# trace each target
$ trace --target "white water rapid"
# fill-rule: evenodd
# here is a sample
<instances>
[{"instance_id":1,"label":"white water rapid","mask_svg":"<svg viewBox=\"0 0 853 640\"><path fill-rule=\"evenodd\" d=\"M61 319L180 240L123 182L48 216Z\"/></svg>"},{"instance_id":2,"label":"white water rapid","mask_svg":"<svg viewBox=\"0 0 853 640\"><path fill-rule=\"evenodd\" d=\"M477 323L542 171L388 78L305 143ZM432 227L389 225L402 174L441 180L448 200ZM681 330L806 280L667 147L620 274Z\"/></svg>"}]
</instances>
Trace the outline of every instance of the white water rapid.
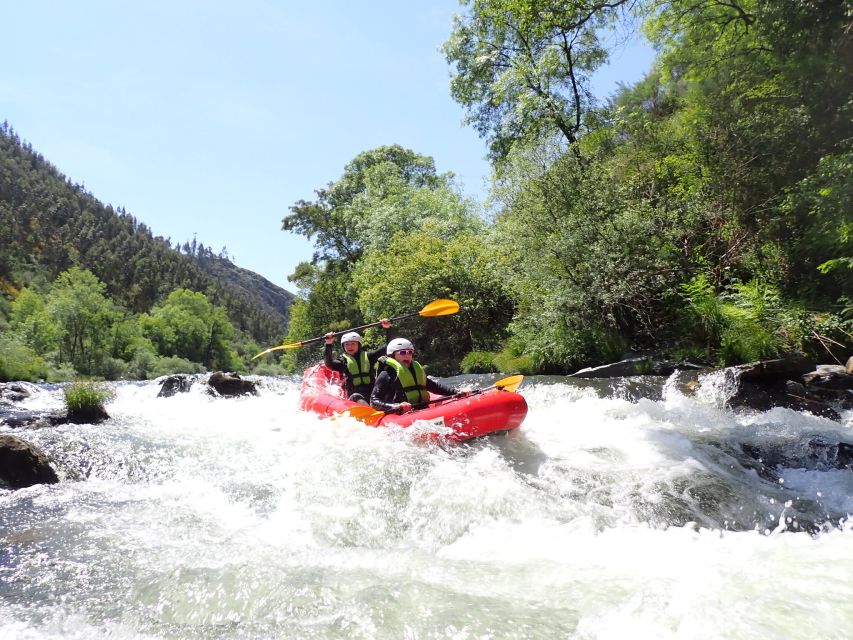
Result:
<instances>
[{"instance_id":1,"label":"white water rapid","mask_svg":"<svg viewBox=\"0 0 853 640\"><path fill-rule=\"evenodd\" d=\"M257 397L222 399L203 394L198 384L188 393L159 399L157 384L116 384L107 423L31 429L0 428L36 445L56 460L63 482L0 493L0 640L355 638L359 639L752 638L853 638L853 471L835 461L838 441L853 442L853 412L842 413L842 423L784 409L741 415L723 409L719 389L688 398L664 380L649 382L645 399L629 401L628 382L595 383L529 377L520 389L531 409L519 430L458 445L424 442L406 430L374 429L350 420L330 421L297 411L298 379L267 379ZM25 407L39 409L61 406L61 391L44 387Z\"/></svg>"}]
</instances>

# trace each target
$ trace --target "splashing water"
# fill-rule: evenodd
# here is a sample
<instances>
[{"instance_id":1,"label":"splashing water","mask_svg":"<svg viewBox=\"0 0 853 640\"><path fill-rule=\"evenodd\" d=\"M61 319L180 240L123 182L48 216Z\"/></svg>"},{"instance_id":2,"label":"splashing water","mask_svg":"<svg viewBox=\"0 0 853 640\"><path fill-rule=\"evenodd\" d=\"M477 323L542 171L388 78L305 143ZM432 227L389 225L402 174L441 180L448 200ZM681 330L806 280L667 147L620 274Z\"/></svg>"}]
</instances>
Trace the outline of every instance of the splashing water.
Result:
<instances>
[{"instance_id":1,"label":"splashing water","mask_svg":"<svg viewBox=\"0 0 853 640\"><path fill-rule=\"evenodd\" d=\"M219 400L198 391L158 400L156 384L116 384L107 423L13 431L54 457L65 482L0 494L0 636L4 639L148 638L741 638L843 638L853 626L853 524L853 472L832 457L839 441L851 441L849 411L842 424L784 409L739 416L723 409L719 396L685 397L671 383L651 382L644 399L630 401L628 385L532 378L520 389L531 407L526 422L515 432L455 445L427 442L405 429L373 429L348 419L326 421L296 410L298 379L265 379L258 397ZM59 390L44 388L26 408L49 408L62 404Z\"/></svg>"}]
</instances>

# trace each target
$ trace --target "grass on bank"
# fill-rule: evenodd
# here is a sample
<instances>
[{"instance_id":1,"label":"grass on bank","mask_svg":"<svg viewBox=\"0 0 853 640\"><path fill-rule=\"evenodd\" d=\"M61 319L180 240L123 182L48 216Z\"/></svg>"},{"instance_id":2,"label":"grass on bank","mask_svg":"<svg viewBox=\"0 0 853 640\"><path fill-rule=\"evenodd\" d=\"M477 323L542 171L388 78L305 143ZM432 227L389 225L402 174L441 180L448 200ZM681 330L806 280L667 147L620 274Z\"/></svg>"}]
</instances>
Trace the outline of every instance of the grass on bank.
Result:
<instances>
[{"instance_id":1,"label":"grass on bank","mask_svg":"<svg viewBox=\"0 0 853 640\"><path fill-rule=\"evenodd\" d=\"M101 409L109 397L109 391L96 383L85 381L83 382L75 382L64 389L65 402L67 410L71 413L86 413Z\"/></svg>"}]
</instances>

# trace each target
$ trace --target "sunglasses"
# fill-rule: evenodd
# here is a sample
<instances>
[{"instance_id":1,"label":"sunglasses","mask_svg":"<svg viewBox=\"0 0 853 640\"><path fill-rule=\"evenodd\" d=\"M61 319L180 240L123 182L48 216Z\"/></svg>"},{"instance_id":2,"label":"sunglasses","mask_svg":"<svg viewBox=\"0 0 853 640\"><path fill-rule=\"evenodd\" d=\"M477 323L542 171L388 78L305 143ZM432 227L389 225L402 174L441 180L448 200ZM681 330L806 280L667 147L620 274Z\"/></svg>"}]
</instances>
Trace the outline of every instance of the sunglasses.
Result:
<instances>
[{"instance_id":1,"label":"sunglasses","mask_svg":"<svg viewBox=\"0 0 853 640\"><path fill-rule=\"evenodd\" d=\"M413 349L400 349L402 350L398 350L395 352L395 356L397 354L405 356L408 355L413 355L414 351Z\"/></svg>"}]
</instances>

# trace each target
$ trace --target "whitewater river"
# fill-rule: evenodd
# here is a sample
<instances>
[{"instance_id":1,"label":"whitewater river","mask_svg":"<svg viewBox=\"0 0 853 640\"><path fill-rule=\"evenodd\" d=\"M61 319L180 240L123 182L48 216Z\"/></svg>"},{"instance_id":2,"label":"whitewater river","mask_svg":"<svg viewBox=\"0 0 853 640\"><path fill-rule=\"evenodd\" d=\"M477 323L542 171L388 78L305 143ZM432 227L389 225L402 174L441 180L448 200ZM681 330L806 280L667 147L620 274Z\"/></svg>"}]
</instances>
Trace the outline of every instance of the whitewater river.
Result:
<instances>
[{"instance_id":1,"label":"whitewater river","mask_svg":"<svg viewBox=\"0 0 853 640\"><path fill-rule=\"evenodd\" d=\"M853 476L852 470L832 468L838 441L853 442L853 412L844 413L842 424L784 409L742 416L721 408L725 392L708 379L698 397L685 397L667 380L590 382L528 377L520 389L531 409L523 426L515 432L458 445L425 442L405 430L373 429L349 420L327 421L296 410L299 379L265 379L259 397L216 399L202 394L198 384L189 393L158 400L156 383L117 385L107 409L113 418L104 424L13 431L54 457L63 468L86 479L0 493L0 640L37 639L387 638L391 639L666 638L853 638ZM61 392L46 388L25 404L30 409L60 407ZM468 379L479 386L494 379L485 376ZM634 399L637 390L653 399Z\"/></svg>"}]
</instances>

